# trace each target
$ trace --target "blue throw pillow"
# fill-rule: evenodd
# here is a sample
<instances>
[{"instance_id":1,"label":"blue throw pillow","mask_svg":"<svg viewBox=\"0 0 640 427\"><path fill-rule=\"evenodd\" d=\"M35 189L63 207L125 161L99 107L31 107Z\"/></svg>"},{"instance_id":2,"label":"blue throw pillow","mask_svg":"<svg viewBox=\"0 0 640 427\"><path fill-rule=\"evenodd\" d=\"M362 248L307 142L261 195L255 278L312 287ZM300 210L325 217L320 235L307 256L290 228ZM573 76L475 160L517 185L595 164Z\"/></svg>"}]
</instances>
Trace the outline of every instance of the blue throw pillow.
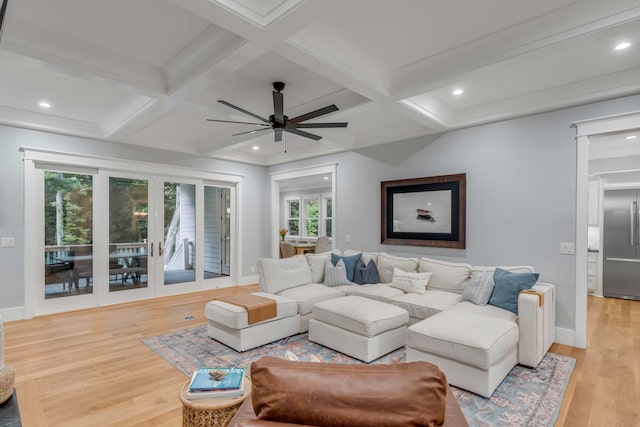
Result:
<instances>
[{"instance_id":1,"label":"blue throw pillow","mask_svg":"<svg viewBox=\"0 0 640 427\"><path fill-rule=\"evenodd\" d=\"M496 268L494 275L494 281L495 285L488 304L499 307L512 312L517 315L518 313L518 296L521 290L530 289L537 281L539 277L539 273L515 273Z\"/></svg>"},{"instance_id":2,"label":"blue throw pillow","mask_svg":"<svg viewBox=\"0 0 640 427\"><path fill-rule=\"evenodd\" d=\"M354 281L354 277L355 269L357 261L361 259L361 253L346 257L344 256L339 256L331 252L331 261L334 267L341 258L344 261L346 269L347 275L348 280L352 282Z\"/></svg>"},{"instance_id":3,"label":"blue throw pillow","mask_svg":"<svg viewBox=\"0 0 640 427\"><path fill-rule=\"evenodd\" d=\"M380 283L380 280L377 268L372 258L366 266L360 258L356 265L354 275L354 282L361 285L364 284L376 284Z\"/></svg>"}]
</instances>

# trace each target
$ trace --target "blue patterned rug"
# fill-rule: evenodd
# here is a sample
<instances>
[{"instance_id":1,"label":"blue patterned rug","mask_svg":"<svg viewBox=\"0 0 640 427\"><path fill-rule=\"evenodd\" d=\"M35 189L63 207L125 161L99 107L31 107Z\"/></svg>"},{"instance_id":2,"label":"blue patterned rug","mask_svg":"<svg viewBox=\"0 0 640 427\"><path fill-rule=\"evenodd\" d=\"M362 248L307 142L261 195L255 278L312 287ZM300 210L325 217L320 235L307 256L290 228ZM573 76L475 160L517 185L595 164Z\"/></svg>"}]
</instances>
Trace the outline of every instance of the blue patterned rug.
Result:
<instances>
[{"instance_id":1,"label":"blue patterned rug","mask_svg":"<svg viewBox=\"0 0 640 427\"><path fill-rule=\"evenodd\" d=\"M535 370L517 365L498 387L490 399L453 387L454 393L471 427L526 426L552 426L557 418L563 396L576 360L570 357L548 353ZM337 363L359 364L363 362L309 341L306 333L287 338L244 352L240 353L208 337L206 326L200 326L141 340L150 348L189 377L198 367L233 366L249 368L252 362L266 355L284 358L288 351L292 352L301 360L318 360ZM402 348L370 363L383 363L404 362L406 351Z\"/></svg>"}]
</instances>

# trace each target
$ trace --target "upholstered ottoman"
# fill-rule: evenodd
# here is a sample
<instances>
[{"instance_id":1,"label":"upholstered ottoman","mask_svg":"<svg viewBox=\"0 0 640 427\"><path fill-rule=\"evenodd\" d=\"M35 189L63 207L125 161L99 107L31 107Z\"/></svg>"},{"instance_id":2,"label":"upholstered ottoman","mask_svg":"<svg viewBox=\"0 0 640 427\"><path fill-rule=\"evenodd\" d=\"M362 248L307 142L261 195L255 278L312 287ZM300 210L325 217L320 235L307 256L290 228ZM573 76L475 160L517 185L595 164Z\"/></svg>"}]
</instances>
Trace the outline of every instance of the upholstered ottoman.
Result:
<instances>
[{"instance_id":1,"label":"upholstered ottoman","mask_svg":"<svg viewBox=\"0 0 640 427\"><path fill-rule=\"evenodd\" d=\"M348 296L320 302L313 307L312 317L309 321L309 340L341 352L365 362L369 362L403 346L409 317L406 311L390 304L358 296Z\"/></svg>"},{"instance_id":2,"label":"upholstered ottoman","mask_svg":"<svg viewBox=\"0 0 640 427\"><path fill-rule=\"evenodd\" d=\"M248 312L246 308L223 301L215 300L206 303L205 314L208 320L208 336L238 351L244 351L299 333L300 318L297 312L297 302L285 297L259 292L251 294L271 299L276 301L277 309L277 316L253 324L249 324Z\"/></svg>"},{"instance_id":3,"label":"upholstered ottoman","mask_svg":"<svg viewBox=\"0 0 640 427\"><path fill-rule=\"evenodd\" d=\"M406 361L425 361L435 364L445 373L448 383L489 398L495 389L518 362L517 352L519 333L518 325L514 320L458 310L445 310L433 316L414 324L408 328L406 340Z\"/></svg>"}]
</instances>

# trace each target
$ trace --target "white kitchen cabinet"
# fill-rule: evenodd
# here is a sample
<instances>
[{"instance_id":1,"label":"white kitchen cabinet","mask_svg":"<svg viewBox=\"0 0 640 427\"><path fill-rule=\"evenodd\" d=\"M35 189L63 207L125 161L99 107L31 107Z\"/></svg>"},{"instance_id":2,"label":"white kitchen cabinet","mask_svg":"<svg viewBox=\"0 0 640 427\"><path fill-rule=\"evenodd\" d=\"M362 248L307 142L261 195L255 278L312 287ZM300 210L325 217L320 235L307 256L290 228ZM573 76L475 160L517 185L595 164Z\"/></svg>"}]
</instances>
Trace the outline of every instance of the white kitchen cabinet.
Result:
<instances>
[{"instance_id":1,"label":"white kitchen cabinet","mask_svg":"<svg viewBox=\"0 0 640 427\"><path fill-rule=\"evenodd\" d=\"M596 181L590 181L588 185L588 226L597 226L599 223L599 183Z\"/></svg>"},{"instance_id":2,"label":"white kitchen cabinet","mask_svg":"<svg viewBox=\"0 0 640 427\"><path fill-rule=\"evenodd\" d=\"M599 252L588 252L587 278L588 291L596 291L598 288L598 258Z\"/></svg>"}]
</instances>

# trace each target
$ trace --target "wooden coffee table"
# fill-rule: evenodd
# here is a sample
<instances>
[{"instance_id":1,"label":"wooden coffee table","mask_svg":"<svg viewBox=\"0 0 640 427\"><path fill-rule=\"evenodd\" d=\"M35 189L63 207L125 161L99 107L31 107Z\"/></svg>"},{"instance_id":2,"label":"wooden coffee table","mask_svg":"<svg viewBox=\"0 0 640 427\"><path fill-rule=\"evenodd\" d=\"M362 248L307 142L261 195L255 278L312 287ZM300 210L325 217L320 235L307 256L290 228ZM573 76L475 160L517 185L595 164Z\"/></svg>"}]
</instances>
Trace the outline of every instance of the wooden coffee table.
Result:
<instances>
[{"instance_id":1,"label":"wooden coffee table","mask_svg":"<svg viewBox=\"0 0 640 427\"><path fill-rule=\"evenodd\" d=\"M245 395L237 398L191 400L187 399L187 391L189 383L184 386L180 393L180 399L183 405L183 427L226 427L242 403L248 396L251 391L251 382L249 378L245 376L244 385Z\"/></svg>"}]
</instances>

